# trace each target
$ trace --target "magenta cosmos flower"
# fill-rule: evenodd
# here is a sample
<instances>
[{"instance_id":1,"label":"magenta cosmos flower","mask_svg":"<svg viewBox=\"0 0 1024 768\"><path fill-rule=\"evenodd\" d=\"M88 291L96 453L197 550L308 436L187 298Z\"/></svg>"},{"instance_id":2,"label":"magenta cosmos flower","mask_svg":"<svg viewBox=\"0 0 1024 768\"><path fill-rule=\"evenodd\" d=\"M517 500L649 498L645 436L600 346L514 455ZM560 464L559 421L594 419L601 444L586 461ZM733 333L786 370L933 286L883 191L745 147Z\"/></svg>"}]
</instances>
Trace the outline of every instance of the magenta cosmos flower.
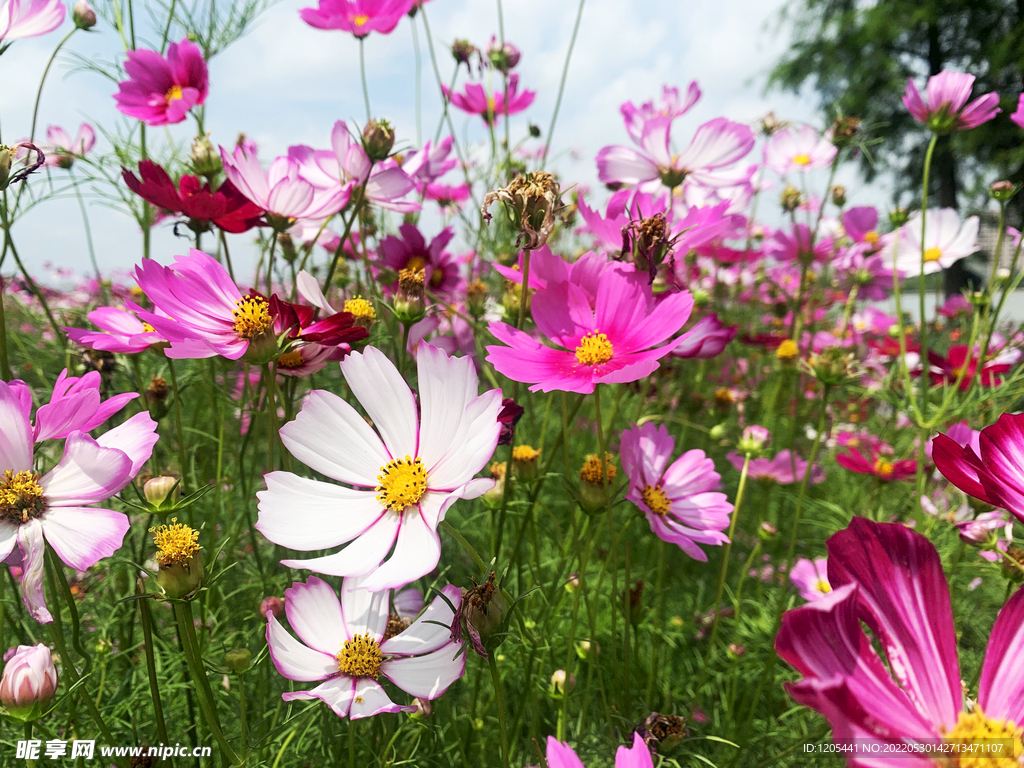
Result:
<instances>
[{"instance_id":1,"label":"magenta cosmos flower","mask_svg":"<svg viewBox=\"0 0 1024 768\"><path fill-rule=\"evenodd\" d=\"M763 152L764 165L781 175L786 175L791 172L804 172L815 169L826 168L831 164L838 151L833 143L819 135L818 131L810 126L802 126L798 128L789 128L772 135L765 144Z\"/></svg>"},{"instance_id":2,"label":"magenta cosmos flower","mask_svg":"<svg viewBox=\"0 0 1024 768\"><path fill-rule=\"evenodd\" d=\"M278 672L288 679L303 682L324 681L312 689L282 693L284 701L321 699L337 716L359 719L383 713L410 712L417 708L393 703L377 679L383 677L408 694L427 701L438 698L464 673L465 657L460 645L451 639L450 627L461 598L461 588L447 585L418 619L400 633L392 634L389 624L389 591L368 592L357 577L344 579L340 599L331 586L315 576L304 583L295 583L285 591L285 613L297 640L283 628L272 612L268 612L266 636L271 658Z\"/></svg>"},{"instance_id":3,"label":"magenta cosmos flower","mask_svg":"<svg viewBox=\"0 0 1024 768\"><path fill-rule=\"evenodd\" d=\"M738 333L738 326L726 326L718 319L717 314L710 314L700 318L692 328L677 339L672 351L673 356L684 358L710 359L719 356Z\"/></svg>"},{"instance_id":4,"label":"magenta cosmos flower","mask_svg":"<svg viewBox=\"0 0 1024 768\"><path fill-rule=\"evenodd\" d=\"M638 733L634 732L632 747L621 746L616 750L614 768L653 768L653 760L649 748ZM558 741L555 737L549 736L547 740L545 759L549 768L584 768L582 761L568 744Z\"/></svg>"},{"instance_id":5,"label":"magenta cosmos flower","mask_svg":"<svg viewBox=\"0 0 1024 768\"><path fill-rule=\"evenodd\" d=\"M59 0L0 0L0 42L9 43L16 39L38 36L45 34L57 28L63 22L66 12L64 4Z\"/></svg>"},{"instance_id":6,"label":"magenta cosmos flower","mask_svg":"<svg viewBox=\"0 0 1024 768\"><path fill-rule=\"evenodd\" d=\"M35 469L33 456L34 432L30 419L30 391L22 384L0 382L0 563L18 547L23 562L22 599L31 616L43 624L52 621L43 590L44 551L47 543L65 564L82 571L118 550L129 527L128 517L121 512L90 507L117 494L132 480L148 459L157 440L156 425L147 412L139 413L95 440L79 428L68 435L60 462L42 477ZM46 418L63 423L76 419L68 403L58 404ZM37 411L37 430L41 417Z\"/></svg>"},{"instance_id":7,"label":"magenta cosmos flower","mask_svg":"<svg viewBox=\"0 0 1024 768\"><path fill-rule=\"evenodd\" d=\"M639 427L635 426L623 431L621 439L621 456L623 468L629 480L629 490L625 496L644 512L653 532L663 540L677 545L692 558L704 562L708 557L697 544L720 545L728 542L728 538L722 531L728 527L733 507L724 493L718 492L720 477L715 470L713 461L700 449L686 451L669 466L675 442L663 424L657 427L651 422Z\"/></svg>"},{"instance_id":8,"label":"magenta cosmos flower","mask_svg":"<svg viewBox=\"0 0 1024 768\"><path fill-rule=\"evenodd\" d=\"M328 391L313 390L296 418L280 429L281 441L293 456L315 471L346 486L306 478L281 470L265 475L266 490L259 492L259 517L256 527L271 542L303 552L330 549L352 542L341 551L307 560L283 560L284 565L337 576L367 576L361 584L372 591L396 588L425 575L437 565L441 553L437 527L456 500L476 498L495 485L492 479L473 479L493 455L500 432L501 391L495 389L478 396L477 374L470 358L452 358L430 345L421 344L417 356L420 416L415 397L396 367L374 346L348 356L340 365L348 386L379 431L379 436L349 403Z\"/></svg>"},{"instance_id":9,"label":"magenta cosmos flower","mask_svg":"<svg viewBox=\"0 0 1024 768\"><path fill-rule=\"evenodd\" d=\"M998 107L999 97L997 93L987 93L968 104L976 77L969 74L945 70L929 78L923 100L912 78L908 80L902 102L916 121L926 124L934 133L947 133L954 130L964 130L976 127L994 118L1002 110Z\"/></svg>"},{"instance_id":10,"label":"magenta cosmos flower","mask_svg":"<svg viewBox=\"0 0 1024 768\"><path fill-rule=\"evenodd\" d=\"M994 506L1005 509L1024 522L1024 414L1002 414L995 423L981 430L976 449L968 439L964 445L945 434L938 434L932 442L932 457L938 470L952 483L967 494Z\"/></svg>"},{"instance_id":11,"label":"magenta cosmos flower","mask_svg":"<svg viewBox=\"0 0 1024 768\"><path fill-rule=\"evenodd\" d=\"M672 152L670 144L671 116L660 116L645 121L639 141L640 150L622 146L608 146L601 149L596 156L600 181L604 183L636 185L660 181L665 187L674 188L680 186L686 178L692 175L695 180L714 185L718 182L709 172L729 166L746 156L755 144L753 132L748 126L719 117L700 126L686 149L677 154Z\"/></svg>"},{"instance_id":12,"label":"magenta cosmos flower","mask_svg":"<svg viewBox=\"0 0 1024 768\"><path fill-rule=\"evenodd\" d=\"M802 598L810 602L816 600L832 591L828 578L827 567L827 558L820 558L813 560L800 557L794 565L790 574L790 580L797 589Z\"/></svg>"},{"instance_id":13,"label":"magenta cosmos flower","mask_svg":"<svg viewBox=\"0 0 1024 768\"><path fill-rule=\"evenodd\" d=\"M182 122L193 107L204 104L208 90L208 75L206 63L198 46L184 37L179 43L173 43L168 46L166 58L151 50L129 50L124 67L129 79L118 83L119 92L115 97L119 111L130 117L136 118L151 126L167 125Z\"/></svg>"},{"instance_id":14,"label":"magenta cosmos flower","mask_svg":"<svg viewBox=\"0 0 1024 768\"><path fill-rule=\"evenodd\" d=\"M492 345L487 347L487 360L502 374L513 380L532 384L531 391L563 391L591 393L597 384L632 382L649 375L660 366L658 360L672 351L673 343L658 346L669 339L686 323L694 304L689 292L679 292L655 301L646 276L628 269L625 265L612 265L604 271L597 290L595 306L591 305L585 290L571 282L559 283L537 292L531 300L531 312L540 332L559 347L554 348L543 345L528 334L502 322L491 322L488 330L506 346Z\"/></svg>"},{"instance_id":15,"label":"magenta cosmos flower","mask_svg":"<svg viewBox=\"0 0 1024 768\"><path fill-rule=\"evenodd\" d=\"M634 142L639 143L645 122L655 117L666 116L673 119L687 113L697 102L701 96L701 91L696 81L691 81L684 95L680 96L680 88L663 85L660 102L656 105L653 99L644 103L638 108L630 101L621 105L620 110L624 120L627 133Z\"/></svg>"},{"instance_id":16,"label":"magenta cosmos flower","mask_svg":"<svg viewBox=\"0 0 1024 768\"><path fill-rule=\"evenodd\" d=\"M127 403L139 396L136 392L122 393L103 401L100 394L101 374L97 371L91 371L82 377L69 377L65 368L57 378L48 403L37 408L32 438L37 442L50 439L64 439L74 431L89 432L98 427L125 407ZM31 390L22 382L17 380L10 383L27 409L31 404Z\"/></svg>"},{"instance_id":17,"label":"magenta cosmos flower","mask_svg":"<svg viewBox=\"0 0 1024 768\"><path fill-rule=\"evenodd\" d=\"M1019 127L1024 128L1024 94L1021 94L1018 99L1017 109L1010 115L1010 119Z\"/></svg>"},{"instance_id":18,"label":"magenta cosmos flower","mask_svg":"<svg viewBox=\"0 0 1024 768\"><path fill-rule=\"evenodd\" d=\"M835 741L858 739L863 746L906 743L1006 738L1005 758L978 758L975 764L1017 766L1022 751L1021 728L1016 724L1024 722L1024 678L1017 672L1024 647L1024 590L1018 590L1001 610L992 629L973 708L965 705L967 697L957 659L957 642L948 587L936 548L924 537L900 524L874 522L855 517L849 526L828 539L828 577L833 591L817 600L786 613L775 644L780 657L797 669L803 679L785 685L794 700L822 714L830 723ZM933 768L935 761L903 751L895 758L848 759L849 766L908 766L912 768ZM862 626L869 628L886 655L883 661Z\"/></svg>"},{"instance_id":19,"label":"magenta cosmos flower","mask_svg":"<svg viewBox=\"0 0 1024 768\"><path fill-rule=\"evenodd\" d=\"M129 311L113 307L101 307L88 313L87 317L100 331L63 327L70 340L90 349L130 354L141 352L153 345L167 341L149 325L138 319L136 315Z\"/></svg>"},{"instance_id":20,"label":"magenta cosmos flower","mask_svg":"<svg viewBox=\"0 0 1024 768\"><path fill-rule=\"evenodd\" d=\"M371 32L389 34L416 3L415 0L320 0L316 8L305 8L300 10L300 17L309 25L319 29L346 31L358 38L366 37Z\"/></svg>"},{"instance_id":21,"label":"magenta cosmos flower","mask_svg":"<svg viewBox=\"0 0 1024 768\"><path fill-rule=\"evenodd\" d=\"M458 261L455 255L444 249L454 236L454 230L448 226L435 236L428 245L424 237L414 224L407 223L400 226L398 235L389 235L381 241L379 248L379 264L390 269L396 273L402 269L424 270L426 289L442 295L453 295L461 284Z\"/></svg>"},{"instance_id":22,"label":"magenta cosmos flower","mask_svg":"<svg viewBox=\"0 0 1024 768\"><path fill-rule=\"evenodd\" d=\"M468 83L463 93L452 92L447 86L442 86L442 91L449 102L466 113L480 115L486 124L491 125L497 116L518 114L528 108L534 101L537 92L526 90L518 92L519 74L511 74L508 79L507 92L495 91L489 96L481 84Z\"/></svg>"},{"instance_id":23,"label":"magenta cosmos flower","mask_svg":"<svg viewBox=\"0 0 1024 768\"><path fill-rule=\"evenodd\" d=\"M886 452L878 446L869 446L870 457L864 456L856 447L846 446L847 453L836 454L836 463L848 470L856 473L873 475L884 481L901 480L911 480L916 473L917 467L917 461L913 459L899 460L892 460L891 452Z\"/></svg>"}]
</instances>

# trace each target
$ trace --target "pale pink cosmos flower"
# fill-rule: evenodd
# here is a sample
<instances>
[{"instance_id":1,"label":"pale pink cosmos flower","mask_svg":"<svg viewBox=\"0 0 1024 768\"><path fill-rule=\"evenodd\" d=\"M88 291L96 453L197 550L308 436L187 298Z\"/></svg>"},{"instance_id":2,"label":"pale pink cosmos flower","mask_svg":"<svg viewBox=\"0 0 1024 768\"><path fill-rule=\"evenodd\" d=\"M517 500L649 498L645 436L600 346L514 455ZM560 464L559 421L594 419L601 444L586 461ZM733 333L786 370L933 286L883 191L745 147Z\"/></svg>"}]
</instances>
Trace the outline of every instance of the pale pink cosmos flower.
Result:
<instances>
[{"instance_id":1,"label":"pale pink cosmos flower","mask_svg":"<svg viewBox=\"0 0 1024 768\"><path fill-rule=\"evenodd\" d=\"M355 720L383 713L410 712L417 708L393 703L377 679L380 675L411 696L428 700L439 698L464 673L465 657L460 645L451 639L450 627L461 598L461 588L446 585L422 615L403 631L385 639L389 616L389 591L368 591L363 579L350 577L343 580L340 597L329 584L314 576L305 583L295 582L285 593L285 614L298 640L280 625L273 612L267 613L267 642L274 666L284 678L301 682L323 682L313 688L281 694L284 701L320 699L337 715Z\"/></svg>"},{"instance_id":2,"label":"pale pink cosmos flower","mask_svg":"<svg viewBox=\"0 0 1024 768\"><path fill-rule=\"evenodd\" d=\"M777 173L784 176L792 172L800 172L829 167L833 161L838 151L834 144L821 136L813 127L805 125L797 128L788 128L771 136L764 145L763 152L764 164Z\"/></svg>"},{"instance_id":3,"label":"pale pink cosmos flower","mask_svg":"<svg viewBox=\"0 0 1024 768\"><path fill-rule=\"evenodd\" d=\"M968 104L976 77L969 74L945 70L929 78L923 100L912 78L908 79L902 102L916 121L926 124L934 133L947 133L954 130L964 130L976 127L994 118L1002 110L998 107L999 95L993 92L983 95Z\"/></svg>"},{"instance_id":4,"label":"pale pink cosmos flower","mask_svg":"<svg viewBox=\"0 0 1024 768\"><path fill-rule=\"evenodd\" d=\"M649 422L641 426L634 426L623 431L621 438L621 457L623 468L629 480L629 490L625 496L644 512L653 532L663 540L677 545L690 557L706 563L708 557L698 544L721 545L729 541L723 531L729 526L733 505L729 503L726 494L719 492L720 476L715 470L713 461L700 449L688 450L669 465L675 443L664 425L657 426Z\"/></svg>"},{"instance_id":5,"label":"pale pink cosmos flower","mask_svg":"<svg viewBox=\"0 0 1024 768\"><path fill-rule=\"evenodd\" d=\"M259 492L259 516L256 528L271 542L300 551L332 549L350 543L338 552L306 560L283 560L283 565L339 576L366 576L363 587L375 591L399 587L430 572L440 560L440 541L436 529L456 500L476 498L494 486L493 479L473 479L494 453L500 431L501 392L495 389L478 396L478 378L471 359L451 357L429 345L421 343L417 356L420 414L413 394L392 362L374 346L349 355L340 365L348 386L379 431L379 436L349 403L328 391L313 390L296 418L280 429L281 441L296 459L341 485L306 478L279 470L265 475L266 490Z\"/></svg>"},{"instance_id":6,"label":"pale pink cosmos flower","mask_svg":"<svg viewBox=\"0 0 1024 768\"><path fill-rule=\"evenodd\" d=\"M792 568L789 577L803 599L809 602L816 600L829 593L832 589L828 580L827 565L827 558L819 558L812 561L805 558L799 558Z\"/></svg>"},{"instance_id":7,"label":"pale pink cosmos flower","mask_svg":"<svg viewBox=\"0 0 1024 768\"><path fill-rule=\"evenodd\" d=\"M130 524L124 513L89 506L120 493L147 461L157 440L156 423L143 411L95 439L78 429L68 435L60 462L42 477L36 472L33 456L33 428L30 422L30 394L26 387L0 382L0 485L4 500L0 507L0 563L9 557L17 545L24 569L21 584L23 601L31 616L42 624L52 622L43 591L44 551L48 543L62 562L77 570L86 570L101 559L112 555L120 547Z\"/></svg>"},{"instance_id":8,"label":"pale pink cosmos flower","mask_svg":"<svg viewBox=\"0 0 1024 768\"><path fill-rule=\"evenodd\" d=\"M761 458L750 459L748 470L748 477L753 480L766 480L775 482L781 485L789 485L795 483L802 482L808 466L808 461L794 454L788 449L783 449L773 459ZM815 464L807 481L811 484L817 484L823 482L825 478L824 470ZM736 452L730 452L725 458L738 470L742 470L745 458Z\"/></svg>"},{"instance_id":9,"label":"pale pink cosmos flower","mask_svg":"<svg viewBox=\"0 0 1024 768\"><path fill-rule=\"evenodd\" d=\"M647 120L662 116L674 119L687 113L697 102L701 96L701 91L696 81L691 81L685 93L681 97L679 88L663 85L661 99L657 105L652 99L637 107L630 101L621 105L620 110L625 123L626 130L632 140L639 144L643 131L644 125Z\"/></svg>"},{"instance_id":10,"label":"pale pink cosmos flower","mask_svg":"<svg viewBox=\"0 0 1024 768\"><path fill-rule=\"evenodd\" d=\"M0 0L0 42L9 43L16 39L40 36L57 28L63 21L66 14L66 8L60 0Z\"/></svg>"},{"instance_id":11,"label":"pale pink cosmos flower","mask_svg":"<svg viewBox=\"0 0 1024 768\"><path fill-rule=\"evenodd\" d=\"M718 319L718 315L713 313L700 318L691 329L678 338L672 352L673 356L684 358L710 359L718 356L738 333L739 326L726 326Z\"/></svg>"},{"instance_id":12,"label":"pale pink cosmos flower","mask_svg":"<svg viewBox=\"0 0 1024 768\"><path fill-rule=\"evenodd\" d=\"M42 148L46 156L45 165L66 168L70 168L74 160L85 156L95 146L95 132L90 124L83 122L79 127L77 134L73 140L64 128L51 125L47 127L47 146Z\"/></svg>"},{"instance_id":13,"label":"pale pink cosmos flower","mask_svg":"<svg viewBox=\"0 0 1024 768\"><path fill-rule=\"evenodd\" d=\"M300 17L309 25L319 29L344 31L352 33L357 38L365 37L372 32L388 35L415 4L415 0L320 0L316 8L304 8L300 10Z\"/></svg>"},{"instance_id":14,"label":"pale pink cosmos flower","mask_svg":"<svg viewBox=\"0 0 1024 768\"><path fill-rule=\"evenodd\" d=\"M919 275L923 264L923 274L931 274L948 268L958 261L975 253L978 249L979 217L973 216L962 222L954 208L929 209L926 214L923 245L921 211L915 211L899 231L896 246L895 268L905 276ZM892 264L891 255L886 260Z\"/></svg>"},{"instance_id":15,"label":"pale pink cosmos flower","mask_svg":"<svg viewBox=\"0 0 1024 768\"><path fill-rule=\"evenodd\" d=\"M489 126L498 116L518 114L528 108L534 101L537 92L526 90L518 92L519 74L511 74L508 79L507 93L498 90L488 95L483 86L475 83L468 83L465 87L464 93L454 92L442 84L442 91L450 103L465 112L479 115Z\"/></svg>"},{"instance_id":16,"label":"pale pink cosmos flower","mask_svg":"<svg viewBox=\"0 0 1024 768\"><path fill-rule=\"evenodd\" d=\"M90 349L130 354L141 352L153 345L167 341L150 326L142 321L133 313L127 310L113 307L100 307L88 313L86 318L101 331L64 327L69 339Z\"/></svg>"},{"instance_id":17,"label":"pale pink cosmos flower","mask_svg":"<svg viewBox=\"0 0 1024 768\"><path fill-rule=\"evenodd\" d=\"M634 732L632 747L621 746L616 750L614 768L653 768L653 759L649 748L638 733ZM558 741L555 737L549 736L547 740L545 759L549 768L584 768L583 764L575 752L568 744Z\"/></svg>"},{"instance_id":18,"label":"pale pink cosmos flower","mask_svg":"<svg viewBox=\"0 0 1024 768\"><path fill-rule=\"evenodd\" d=\"M458 164L457 158L449 158L454 140L450 135L436 143L432 143L429 139L421 149L410 152L404 158L401 165L402 170L418 183L427 183L432 182L444 175Z\"/></svg>"},{"instance_id":19,"label":"pale pink cosmos flower","mask_svg":"<svg viewBox=\"0 0 1024 768\"><path fill-rule=\"evenodd\" d=\"M118 110L151 126L167 125L182 122L192 108L204 104L208 93L208 77L207 66L199 47L184 37L180 42L168 45L166 57L155 51L142 49L128 51L124 68L130 79L118 83L119 91L115 96Z\"/></svg>"},{"instance_id":20,"label":"pale pink cosmos flower","mask_svg":"<svg viewBox=\"0 0 1024 768\"><path fill-rule=\"evenodd\" d=\"M43 705L52 700L57 690L58 676L50 649L44 643L33 646L21 645L4 653L5 664L0 682L0 703L14 712L28 714L32 712L36 704Z\"/></svg>"},{"instance_id":21,"label":"pale pink cosmos flower","mask_svg":"<svg viewBox=\"0 0 1024 768\"><path fill-rule=\"evenodd\" d=\"M593 307L586 291L572 282L559 283L537 292L531 300L531 312L539 331L559 347L545 346L528 334L502 322L492 322L488 328L497 340L508 346L492 345L487 347L487 360L502 374L513 380L532 384L531 391L561 391L592 393L597 384L632 382L649 375L660 366L658 360L672 351L673 343L664 344L686 323L693 306L693 299L687 291L672 293L657 301L651 293L647 276L636 272L621 264L613 264L602 273Z\"/></svg>"}]
</instances>

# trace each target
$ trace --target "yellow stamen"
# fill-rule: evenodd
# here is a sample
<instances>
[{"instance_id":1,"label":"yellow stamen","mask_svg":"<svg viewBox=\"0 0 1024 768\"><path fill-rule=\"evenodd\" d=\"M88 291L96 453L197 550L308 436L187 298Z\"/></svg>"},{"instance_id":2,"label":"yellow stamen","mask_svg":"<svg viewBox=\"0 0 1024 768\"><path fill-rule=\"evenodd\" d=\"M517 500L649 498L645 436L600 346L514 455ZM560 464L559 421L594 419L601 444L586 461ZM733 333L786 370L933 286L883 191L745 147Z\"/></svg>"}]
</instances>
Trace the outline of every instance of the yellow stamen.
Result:
<instances>
[{"instance_id":1,"label":"yellow stamen","mask_svg":"<svg viewBox=\"0 0 1024 768\"><path fill-rule=\"evenodd\" d=\"M580 364L592 366L603 364L609 361L613 356L613 346L605 334L592 330L581 338L575 350L576 359Z\"/></svg>"},{"instance_id":2,"label":"yellow stamen","mask_svg":"<svg viewBox=\"0 0 1024 768\"><path fill-rule=\"evenodd\" d=\"M494 114L496 107L496 102L493 96L489 95L487 98L488 108L488 113Z\"/></svg>"},{"instance_id":3,"label":"yellow stamen","mask_svg":"<svg viewBox=\"0 0 1024 768\"><path fill-rule=\"evenodd\" d=\"M890 478L894 472L894 465L890 462L879 459L875 462L874 467L876 473L881 477L885 479Z\"/></svg>"},{"instance_id":4,"label":"yellow stamen","mask_svg":"<svg viewBox=\"0 0 1024 768\"><path fill-rule=\"evenodd\" d=\"M347 676L361 678L369 677L375 679L380 673L383 657L378 642L367 633L362 635L357 635L343 644L341 650L336 656L339 671Z\"/></svg>"},{"instance_id":5,"label":"yellow stamen","mask_svg":"<svg viewBox=\"0 0 1024 768\"><path fill-rule=\"evenodd\" d=\"M799 349L796 343L792 339L787 339L780 344L775 353L776 357L781 360L791 360L799 355Z\"/></svg>"},{"instance_id":6,"label":"yellow stamen","mask_svg":"<svg viewBox=\"0 0 1024 768\"><path fill-rule=\"evenodd\" d=\"M668 497L663 490L661 484L653 486L647 485L641 492L642 499L651 512L663 517L669 512L671 503Z\"/></svg>"},{"instance_id":7,"label":"yellow stamen","mask_svg":"<svg viewBox=\"0 0 1024 768\"><path fill-rule=\"evenodd\" d=\"M151 528L150 532L154 534L154 542L157 548L156 559L161 566L188 563L202 547L198 545L199 532L184 524L177 523L177 518L172 518L172 524Z\"/></svg>"},{"instance_id":8,"label":"yellow stamen","mask_svg":"<svg viewBox=\"0 0 1024 768\"><path fill-rule=\"evenodd\" d=\"M0 519L19 524L40 516L47 509L42 489L38 481L40 476L30 471L20 471L16 473L11 470L5 470L0 478Z\"/></svg>"},{"instance_id":9,"label":"yellow stamen","mask_svg":"<svg viewBox=\"0 0 1024 768\"><path fill-rule=\"evenodd\" d=\"M795 155L792 159L793 163L803 166L809 165L811 161L810 155L802 154Z\"/></svg>"},{"instance_id":10,"label":"yellow stamen","mask_svg":"<svg viewBox=\"0 0 1024 768\"><path fill-rule=\"evenodd\" d=\"M268 331L272 325L268 301L260 296L250 294L242 297L236 301L236 309L232 311L235 319L233 329L240 338L252 339Z\"/></svg>"},{"instance_id":11,"label":"yellow stamen","mask_svg":"<svg viewBox=\"0 0 1024 768\"><path fill-rule=\"evenodd\" d=\"M936 246L925 250L923 257L924 262L929 262L938 261L942 255L942 250Z\"/></svg>"},{"instance_id":12,"label":"yellow stamen","mask_svg":"<svg viewBox=\"0 0 1024 768\"><path fill-rule=\"evenodd\" d=\"M878 232L874 230L870 230L864 234L864 241L873 245L878 243L880 239L880 236Z\"/></svg>"},{"instance_id":13,"label":"yellow stamen","mask_svg":"<svg viewBox=\"0 0 1024 768\"><path fill-rule=\"evenodd\" d=\"M154 327L147 322L143 321L142 324L143 328L143 332L148 333L156 332L155 331Z\"/></svg>"},{"instance_id":14,"label":"yellow stamen","mask_svg":"<svg viewBox=\"0 0 1024 768\"><path fill-rule=\"evenodd\" d=\"M527 462L532 461L538 458L541 452L525 444L514 447L512 454L514 461L521 462Z\"/></svg>"},{"instance_id":15,"label":"yellow stamen","mask_svg":"<svg viewBox=\"0 0 1024 768\"><path fill-rule=\"evenodd\" d=\"M580 471L580 479L584 482L594 485L603 485L605 480L601 475L605 474L609 483L615 479L617 471L612 453L605 453L604 473L602 473L602 464L596 454L589 454L586 458L584 463Z\"/></svg>"},{"instance_id":16,"label":"yellow stamen","mask_svg":"<svg viewBox=\"0 0 1024 768\"><path fill-rule=\"evenodd\" d=\"M352 17L352 21L354 25L361 28L363 26L368 22L369 16L365 14L359 14Z\"/></svg>"},{"instance_id":17,"label":"yellow stamen","mask_svg":"<svg viewBox=\"0 0 1024 768\"><path fill-rule=\"evenodd\" d=\"M359 296L346 300L343 307L343 311L350 313L357 319L374 320L376 316L373 306L370 302Z\"/></svg>"},{"instance_id":18,"label":"yellow stamen","mask_svg":"<svg viewBox=\"0 0 1024 768\"><path fill-rule=\"evenodd\" d=\"M405 269L416 271L424 270L427 263L427 260L422 257L417 255L410 258L406 264Z\"/></svg>"},{"instance_id":19,"label":"yellow stamen","mask_svg":"<svg viewBox=\"0 0 1024 768\"><path fill-rule=\"evenodd\" d=\"M283 353L277 358L277 367L292 370L302 367L306 361L302 354L298 349Z\"/></svg>"},{"instance_id":20,"label":"yellow stamen","mask_svg":"<svg viewBox=\"0 0 1024 768\"><path fill-rule=\"evenodd\" d=\"M832 588L828 582L824 580L818 580L815 586L818 591L824 594L826 594L830 592Z\"/></svg>"},{"instance_id":21,"label":"yellow stamen","mask_svg":"<svg viewBox=\"0 0 1024 768\"><path fill-rule=\"evenodd\" d=\"M1019 768L1024 748L1022 741L1024 730L1011 721L986 717L982 709L976 705L971 713L961 712L953 729L943 736L946 742L965 745L959 752L952 752L950 757L937 761L944 768Z\"/></svg>"},{"instance_id":22,"label":"yellow stamen","mask_svg":"<svg viewBox=\"0 0 1024 768\"><path fill-rule=\"evenodd\" d=\"M169 106L173 101L182 99L183 95L182 86L175 84L170 87L165 95L166 102Z\"/></svg>"},{"instance_id":23,"label":"yellow stamen","mask_svg":"<svg viewBox=\"0 0 1024 768\"><path fill-rule=\"evenodd\" d=\"M378 476L377 497L381 504L395 512L402 512L405 508L418 502L426 490L427 475L422 460L418 457L414 459L408 455L403 459L394 459L380 469Z\"/></svg>"}]
</instances>

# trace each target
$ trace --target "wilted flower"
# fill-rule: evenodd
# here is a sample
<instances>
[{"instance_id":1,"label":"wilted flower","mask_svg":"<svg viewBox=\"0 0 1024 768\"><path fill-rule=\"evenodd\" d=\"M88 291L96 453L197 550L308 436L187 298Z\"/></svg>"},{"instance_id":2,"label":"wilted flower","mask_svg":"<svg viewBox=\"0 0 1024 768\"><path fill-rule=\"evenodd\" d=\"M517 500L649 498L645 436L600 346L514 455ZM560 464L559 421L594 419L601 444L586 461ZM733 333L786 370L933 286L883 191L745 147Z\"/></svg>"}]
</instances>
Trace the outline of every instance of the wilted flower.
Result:
<instances>
[{"instance_id":1,"label":"wilted flower","mask_svg":"<svg viewBox=\"0 0 1024 768\"><path fill-rule=\"evenodd\" d=\"M545 245L555 226L555 214L560 204L560 185L551 173L538 171L515 177L507 187L486 193L482 207L482 214L487 222L492 218L488 210L495 201L502 201L513 227L519 231L515 246L531 250Z\"/></svg>"},{"instance_id":2,"label":"wilted flower","mask_svg":"<svg viewBox=\"0 0 1024 768\"><path fill-rule=\"evenodd\" d=\"M462 590L462 600L451 624L451 639L456 642L463 642L463 632L468 636L474 651L483 658L487 658L504 640L509 617L508 612L509 607L500 587L496 581L495 573L491 572L484 584L474 584L473 588Z\"/></svg>"}]
</instances>

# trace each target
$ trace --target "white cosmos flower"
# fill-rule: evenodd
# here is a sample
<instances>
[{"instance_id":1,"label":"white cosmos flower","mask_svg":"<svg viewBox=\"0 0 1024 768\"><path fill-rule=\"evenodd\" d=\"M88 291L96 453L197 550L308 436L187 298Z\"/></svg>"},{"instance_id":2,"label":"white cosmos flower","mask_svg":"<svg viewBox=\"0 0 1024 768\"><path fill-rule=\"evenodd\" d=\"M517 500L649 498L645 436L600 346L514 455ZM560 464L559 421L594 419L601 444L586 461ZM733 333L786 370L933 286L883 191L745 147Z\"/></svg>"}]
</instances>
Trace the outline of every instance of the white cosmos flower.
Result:
<instances>
[{"instance_id":1,"label":"white cosmos flower","mask_svg":"<svg viewBox=\"0 0 1024 768\"><path fill-rule=\"evenodd\" d=\"M349 543L338 552L305 560L283 560L284 565L337 576L366 576L362 587L372 591L397 588L430 572L438 563L441 548L436 528L456 499L474 499L493 487L494 480L474 477L487 463L495 450L500 431L501 391L495 389L478 396L478 379L471 359L450 357L441 350L424 343L419 346L417 361L421 413L418 418L415 398L402 376L386 356L374 346L348 356L340 365L348 386L376 427L374 431L350 403L327 391L314 390L296 418L280 430L282 442L293 456L317 472L346 485L337 485L275 470L264 477L268 489L259 493L259 516L256 528L271 542L300 551L328 550Z\"/></svg>"},{"instance_id":2,"label":"white cosmos flower","mask_svg":"<svg viewBox=\"0 0 1024 768\"><path fill-rule=\"evenodd\" d=\"M285 609L288 622L300 640L296 640L269 611L266 635L271 658L278 672L287 679L305 682L324 681L309 690L283 693L284 701L322 699L338 716L358 719L386 712L414 711L416 707L399 705L392 702L378 680L382 676L410 695L423 699L437 699L464 673L465 659L459 643L452 641L449 628L461 598L461 589L449 584L418 619L402 631L388 638L389 591L368 592L359 578L345 578L339 599L331 586L315 576L304 583L294 583L285 593Z\"/></svg>"},{"instance_id":3,"label":"white cosmos flower","mask_svg":"<svg viewBox=\"0 0 1024 768\"><path fill-rule=\"evenodd\" d=\"M923 248L921 238L922 230L921 211L915 211L899 231L899 239L896 251L896 267L906 278L920 274L923 255L925 275L948 268L954 263L978 251L977 241L980 221L977 216L970 217L962 224L956 211L950 208L938 209L928 209L926 216ZM887 266L892 264L892 246L888 245Z\"/></svg>"}]
</instances>

